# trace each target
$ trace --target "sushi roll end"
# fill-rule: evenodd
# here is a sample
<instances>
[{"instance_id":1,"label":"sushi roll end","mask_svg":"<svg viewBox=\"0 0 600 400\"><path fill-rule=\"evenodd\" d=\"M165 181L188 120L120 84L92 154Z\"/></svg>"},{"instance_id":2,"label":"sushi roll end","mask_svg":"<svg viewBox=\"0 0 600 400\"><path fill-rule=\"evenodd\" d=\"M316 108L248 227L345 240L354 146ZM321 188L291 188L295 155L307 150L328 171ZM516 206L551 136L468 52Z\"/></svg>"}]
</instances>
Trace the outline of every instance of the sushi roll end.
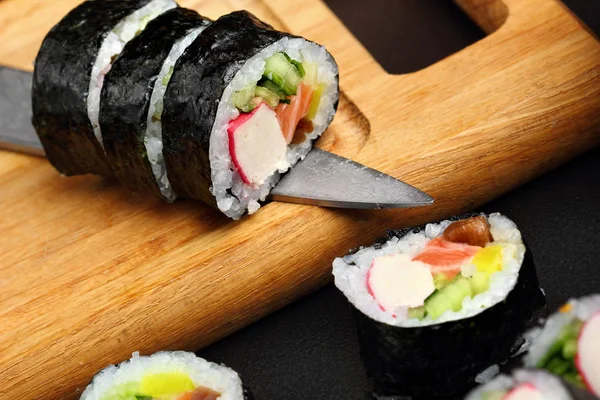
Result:
<instances>
[{"instance_id":1,"label":"sushi roll end","mask_svg":"<svg viewBox=\"0 0 600 400\"><path fill-rule=\"evenodd\" d=\"M165 140L164 158L174 190L181 196L199 200L216 207L230 218L239 219L243 214L255 212L284 173L309 152L313 142L328 127L335 113L339 96L338 69L333 57L321 45L275 30L246 11L237 11L220 18L208 27L190 46L177 62L166 94L163 121Z\"/></svg>"},{"instance_id":2,"label":"sushi roll end","mask_svg":"<svg viewBox=\"0 0 600 400\"><path fill-rule=\"evenodd\" d=\"M393 231L387 240L335 260L333 264L335 283L351 304L357 324L361 357L378 395L429 396L449 396L470 388L478 374L490 366L506 361L534 315L546 303L539 287L531 254L527 252L519 231L514 223L500 214L460 217L407 230Z\"/></svg>"},{"instance_id":3,"label":"sushi roll end","mask_svg":"<svg viewBox=\"0 0 600 400\"><path fill-rule=\"evenodd\" d=\"M132 358L117 365L112 365L104 369L97 374L81 395L80 400L223 400L251 400L251 395L243 386L239 375L234 371L222 365L209 362L190 353L181 351L161 352L148 356L140 356L138 352L133 354Z\"/></svg>"},{"instance_id":4,"label":"sushi roll end","mask_svg":"<svg viewBox=\"0 0 600 400\"><path fill-rule=\"evenodd\" d=\"M586 389L600 397L600 294L595 294L570 300L555 313L549 317L541 330L533 340L524 359L524 363L527 367L544 369L560 377L571 384L582 389Z\"/></svg>"}]
</instances>

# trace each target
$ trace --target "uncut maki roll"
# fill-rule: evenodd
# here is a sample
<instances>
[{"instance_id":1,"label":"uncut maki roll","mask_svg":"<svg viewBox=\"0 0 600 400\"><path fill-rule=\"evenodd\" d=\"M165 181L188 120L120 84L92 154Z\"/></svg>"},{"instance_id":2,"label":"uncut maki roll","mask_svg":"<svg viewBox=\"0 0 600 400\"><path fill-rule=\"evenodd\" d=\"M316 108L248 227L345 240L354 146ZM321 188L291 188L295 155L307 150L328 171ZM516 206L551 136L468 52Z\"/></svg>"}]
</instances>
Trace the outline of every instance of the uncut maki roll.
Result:
<instances>
[{"instance_id":1,"label":"uncut maki roll","mask_svg":"<svg viewBox=\"0 0 600 400\"><path fill-rule=\"evenodd\" d=\"M228 367L210 362L196 356L192 353L180 351L174 352L161 352L148 356L140 356L138 352L133 354L132 358L117 365L112 365L99 372L81 395L80 400L218 400L249 400L253 398L244 388L238 374Z\"/></svg>"},{"instance_id":2,"label":"uncut maki roll","mask_svg":"<svg viewBox=\"0 0 600 400\"><path fill-rule=\"evenodd\" d=\"M561 377L567 381L581 388L586 388L600 398L600 295L596 294L576 299L572 299L560 308L558 312L550 316L537 336L532 342L524 359L524 364L529 367L543 368Z\"/></svg>"},{"instance_id":3,"label":"uncut maki roll","mask_svg":"<svg viewBox=\"0 0 600 400\"><path fill-rule=\"evenodd\" d=\"M105 79L101 97L100 123L105 149L112 167L118 180L132 190L141 190L159 195L170 202L174 201L176 196L170 185L162 151L162 124L161 120L165 93L175 64L185 50L209 24L210 20L191 10L180 8L176 8L166 12L148 24L147 29L127 44Z\"/></svg>"},{"instance_id":4,"label":"uncut maki roll","mask_svg":"<svg viewBox=\"0 0 600 400\"><path fill-rule=\"evenodd\" d=\"M456 218L411 229L390 232L388 239L334 261L333 272L337 288L345 295L352 306L357 323L361 357L367 373L374 383L374 390L377 395L400 395L429 397L451 395L469 389L478 374L492 365L506 361L536 312L544 303L531 256L526 250L520 232L512 221L499 214Z\"/></svg>"},{"instance_id":5,"label":"uncut maki roll","mask_svg":"<svg viewBox=\"0 0 600 400\"><path fill-rule=\"evenodd\" d=\"M489 382L472 391L464 400L598 400L595 396L578 388L574 387L557 377L543 370L536 370L520 369L512 372L510 376L506 375L499 375Z\"/></svg>"},{"instance_id":6,"label":"uncut maki roll","mask_svg":"<svg viewBox=\"0 0 600 400\"><path fill-rule=\"evenodd\" d=\"M142 31L149 22L164 12L177 6L173 0L96 0L83 2L52 28L45 38L36 59L32 88L33 125L43 145L46 155L55 168L65 175L92 173L109 176L113 174L102 147L102 135L98 121L100 94L104 78L115 58L119 55L125 44Z\"/></svg>"},{"instance_id":7,"label":"uncut maki roll","mask_svg":"<svg viewBox=\"0 0 600 400\"><path fill-rule=\"evenodd\" d=\"M220 18L208 27L188 48L176 64L166 93L163 115L164 156L171 184L178 195L203 201L218 208L230 218L239 219L245 212L254 213L277 182L280 176L310 151L313 142L329 125L336 111L339 96L338 69L333 57L322 46L301 38L277 31L245 11L237 11Z\"/></svg>"}]
</instances>

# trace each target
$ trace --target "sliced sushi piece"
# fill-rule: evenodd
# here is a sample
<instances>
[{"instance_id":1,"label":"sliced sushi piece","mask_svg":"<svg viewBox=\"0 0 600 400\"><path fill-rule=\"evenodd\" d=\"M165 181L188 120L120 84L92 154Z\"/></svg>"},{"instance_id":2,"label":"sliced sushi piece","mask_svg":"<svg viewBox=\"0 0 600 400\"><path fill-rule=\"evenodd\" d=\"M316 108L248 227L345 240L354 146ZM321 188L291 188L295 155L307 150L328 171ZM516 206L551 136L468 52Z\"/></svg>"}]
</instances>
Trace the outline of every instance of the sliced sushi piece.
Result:
<instances>
[{"instance_id":1,"label":"sliced sushi piece","mask_svg":"<svg viewBox=\"0 0 600 400\"><path fill-rule=\"evenodd\" d=\"M148 24L147 29L125 46L121 54L113 64L110 73L105 77L101 99L100 127L103 134L104 146L111 165L119 181L132 190L141 190L159 195L170 202L177 198L170 184L163 155L162 126L161 120L165 94L175 63L185 50L209 24L210 20L201 16L194 11L181 8L176 8L166 12Z\"/></svg>"},{"instance_id":2,"label":"sliced sushi piece","mask_svg":"<svg viewBox=\"0 0 600 400\"><path fill-rule=\"evenodd\" d=\"M126 1L96 0L85 1L54 26L45 38L35 61L32 90L33 125L43 145L47 157L59 172L68 175L91 173L114 176L102 147L102 136L98 120L101 88L106 74L126 43L143 31L148 22L177 5L173 0L136 0Z\"/></svg>"},{"instance_id":3,"label":"sliced sushi piece","mask_svg":"<svg viewBox=\"0 0 600 400\"><path fill-rule=\"evenodd\" d=\"M254 213L283 173L309 152L313 142L329 125L336 111L339 95L337 65L325 48L307 40L276 31L246 11L237 11L220 18L205 30L189 47L176 64L166 93L163 117L164 153L170 180L175 191L182 196L203 201L218 208L230 218L239 219L245 212ZM273 137L275 130L282 136L286 155L282 161L282 141ZM272 116L264 107L270 107L273 111L280 128L274 129ZM267 139L259 134L264 125L268 124Z\"/></svg>"},{"instance_id":4,"label":"sliced sushi piece","mask_svg":"<svg viewBox=\"0 0 600 400\"><path fill-rule=\"evenodd\" d=\"M337 259L332 263L336 286L345 295L352 306L357 323L361 356L368 375L374 381L376 394L380 396L447 396L468 389L478 374L491 365L507 361L512 348L544 302L543 294L539 287L531 255L527 252L519 231L514 223L501 214L475 215L478 220L484 218L489 227L490 241L483 247L448 241L446 234L456 220L463 224L472 224L467 216L406 230L393 231L386 241ZM453 268L451 277L436 263L431 264L426 261L447 260ZM418 257L432 248L443 249L434 257Z\"/></svg>"},{"instance_id":5,"label":"sliced sushi piece","mask_svg":"<svg viewBox=\"0 0 600 400\"><path fill-rule=\"evenodd\" d=\"M161 352L148 356L140 356L138 352L133 354L132 358L117 365L112 365L99 372L81 395L80 400L218 400L249 400L253 397L243 386L240 377L236 372L225 366L209 362L188 352L176 351L174 352Z\"/></svg>"},{"instance_id":6,"label":"sliced sushi piece","mask_svg":"<svg viewBox=\"0 0 600 400\"><path fill-rule=\"evenodd\" d=\"M543 370L527 369L517 369L509 375L499 375L487 383L477 388L467 395L465 400L596 400L596 397L569 384L558 377Z\"/></svg>"},{"instance_id":7,"label":"sliced sushi piece","mask_svg":"<svg viewBox=\"0 0 600 400\"><path fill-rule=\"evenodd\" d=\"M600 397L600 295L595 294L577 299L571 299L556 313L550 316L539 333L532 342L524 359L525 366L543 368L561 377L572 384L582 388L586 388ZM533 336L534 331L528 335Z\"/></svg>"}]
</instances>

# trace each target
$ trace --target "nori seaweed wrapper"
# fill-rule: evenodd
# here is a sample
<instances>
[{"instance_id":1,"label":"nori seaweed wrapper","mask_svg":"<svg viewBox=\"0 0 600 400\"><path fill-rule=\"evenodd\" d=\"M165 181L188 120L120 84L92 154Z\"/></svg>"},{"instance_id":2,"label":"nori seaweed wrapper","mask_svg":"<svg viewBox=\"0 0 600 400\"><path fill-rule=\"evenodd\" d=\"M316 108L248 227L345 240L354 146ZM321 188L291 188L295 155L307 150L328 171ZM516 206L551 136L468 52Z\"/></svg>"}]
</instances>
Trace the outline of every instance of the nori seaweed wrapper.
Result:
<instances>
[{"instance_id":1,"label":"nori seaweed wrapper","mask_svg":"<svg viewBox=\"0 0 600 400\"><path fill-rule=\"evenodd\" d=\"M429 326L404 328L390 325L374 320L351 305L357 325L360 352L367 374L374 381L374 392L379 396L409 396L420 398L444 397L466 391L473 386L476 375L492 365L503 363L511 356L513 348L539 311L545 304L545 298L539 286L532 255L527 250L516 284L505 300L472 317ZM419 227L389 232L389 236L401 237L410 232L417 232L424 229L424 225ZM480 214L470 214L448 219L457 220ZM387 239L378 242L381 246Z\"/></svg>"},{"instance_id":2,"label":"nori seaweed wrapper","mask_svg":"<svg viewBox=\"0 0 600 400\"><path fill-rule=\"evenodd\" d=\"M212 183L209 156L210 137L220 100L225 89L245 62L264 48L284 38L293 36L275 30L246 11L237 11L220 18L206 29L189 47L177 63L166 94L162 120L163 128L164 155L171 184L178 195L202 201L210 205L216 206L215 198L209 190Z\"/></svg>"},{"instance_id":3,"label":"nori seaweed wrapper","mask_svg":"<svg viewBox=\"0 0 600 400\"><path fill-rule=\"evenodd\" d=\"M114 63L109 74L105 78L101 96L101 104L100 123L105 149L116 176L121 183L133 190L141 190L161 195L146 153L144 142L152 93L158 76L167 57L175 44L189 34L191 30L208 25L211 21L192 10L176 8L166 12L150 22L142 33L127 44L121 54Z\"/></svg>"},{"instance_id":4,"label":"nori seaweed wrapper","mask_svg":"<svg viewBox=\"0 0 600 400\"><path fill-rule=\"evenodd\" d=\"M255 398L252 393L250 389L245 385L243 385L243 396L244 400L255 400Z\"/></svg>"},{"instance_id":5,"label":"nori seaweed wrapper","mask_svg":"<svg viewBox=\"0 0 600 400\"><path fill-rule=\"evenodd\" d=\"M32 90L33 124L44 147L47 158L62 174L71 175L90 173L112 176L113 172L101 147L95 137L87 112L87 99L92 69L98 53L105 38L122 19L149 3L152 0L95 0L85 2L73 10L56 25L50 31L45 38L35 61Z\"/></svg>"}]
</instances>

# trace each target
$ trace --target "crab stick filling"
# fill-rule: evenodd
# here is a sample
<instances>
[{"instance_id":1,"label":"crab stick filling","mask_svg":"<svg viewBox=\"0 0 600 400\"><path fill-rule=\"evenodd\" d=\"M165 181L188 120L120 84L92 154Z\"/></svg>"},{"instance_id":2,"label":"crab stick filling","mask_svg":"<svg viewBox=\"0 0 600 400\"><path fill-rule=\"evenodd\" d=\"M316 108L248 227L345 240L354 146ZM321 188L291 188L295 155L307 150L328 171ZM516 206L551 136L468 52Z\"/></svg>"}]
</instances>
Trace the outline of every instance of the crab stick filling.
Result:
<instances>
[{"instance_id":1,"label":"crab stick filling","mask_svg":"<svg viewBox=\"0 0 600 400\"><path fill-rule=\"evenodd\" d=\"M524 383L509 391L501 400L544 400L545 396L533 385L530 383Z\"/></svg>"},{"instance_id":2,"label":"crab stick filling","mask_svg":"<svg viewBox=\"0 0 600 400\"><path fill-rule=\"evenodd\" d=\"M286 158L287 146L284 138L275 112L266 103L262 103L250 113L242 114L236 119L230 122L228 128L230 155L243 181L248 184L260 184L277 170L286 168L287 164Z\"/></svg>"},{"instance_id":3,"label":"crab stick filling","mask_svg":"<svg viewBox=\"0 0 600 400\"><path fill-rule=\"evenodd\" d=\"M432 275L443 274L449 279L454 278L461 270L461 266L472 258L481 248L481 247L458 243L451 242L440 237L437 237L428 242L424 250L413 259L417 260L429 265Z\"/></svg>"},{"instance_id":4,"label":"crab stick filling","mask_svg":"<svg viewBox=\"0 0 600 400\"><path fill-rule=\"evenodd\" d=\"M600 396L600 311L591 317L583 326L577 341L578 349L575 360L576 366L580 374L583 381L588 389L595 394Z\"/></svg>"},{"instance_id":5,"label":"crab stick filling","mask_svg":"<svg viewBox=\"0 0 600 400\"><path fill-rule=\"evenodd\" d=\"M427 265L421 262L411 260L410 256L402 254L396 254L376 258L373 262L367 276L367 283L369 292L377 299L380 306L384 311L392 311L397 312L402 308L419 307L424 305L424 301L435 289L433 278Z\"/></svg>"}]
</instances>

